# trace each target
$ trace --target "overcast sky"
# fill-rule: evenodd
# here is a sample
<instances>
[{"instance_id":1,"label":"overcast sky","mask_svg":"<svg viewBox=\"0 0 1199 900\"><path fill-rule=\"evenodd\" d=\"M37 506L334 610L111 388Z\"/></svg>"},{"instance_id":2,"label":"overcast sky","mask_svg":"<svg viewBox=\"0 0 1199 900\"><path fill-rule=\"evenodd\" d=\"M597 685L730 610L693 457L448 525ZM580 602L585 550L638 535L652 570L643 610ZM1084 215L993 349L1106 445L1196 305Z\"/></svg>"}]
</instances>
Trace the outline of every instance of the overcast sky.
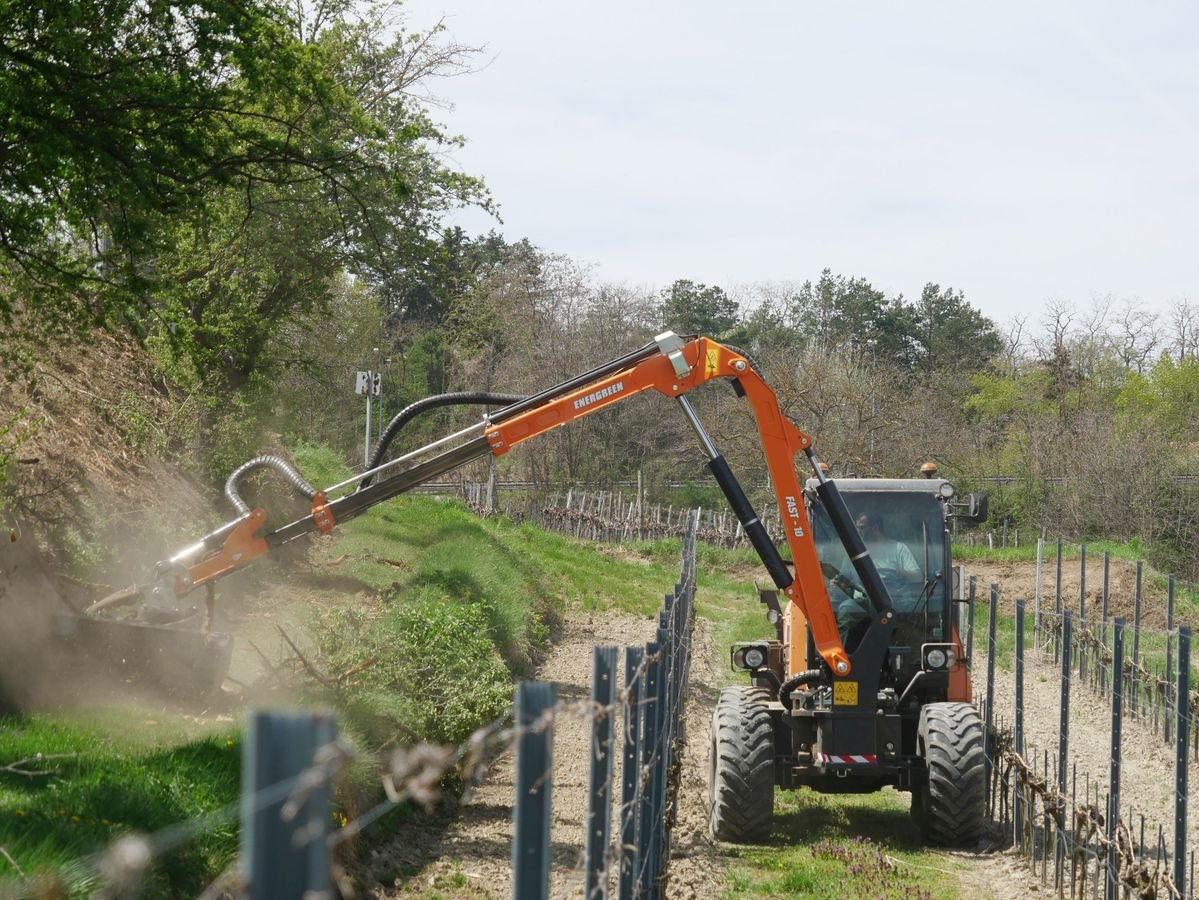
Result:
<instances>
[{"instance_id":1,"label":"overcast sky","mask_svg":"<svg viewBox=\"0 0 1199 900\"><path fill-rule=\"evenodd\" d=\"M822 268L866 278L889 293L915 297L928 280L962 289L974 304L1001 322L1018 313L1036 319L1051 299L1086 307L1099 295L1164 312L1175 299L1199 300L1199 120L1199 4L1178 2L863 3L688 0L578 2L523 0L408 0L408 25L427 27L443 15L454 40L486 46L479 72L439 82L432 89L455 107L437 117L469 141L454 161L486 179L501 208L504 233L595 266L598 279L657 288L683 277L728 288L751 282L816 278ZM485 217L469 215L458 221L473 232L491 227Z\"/></svg>"}]
</instances>

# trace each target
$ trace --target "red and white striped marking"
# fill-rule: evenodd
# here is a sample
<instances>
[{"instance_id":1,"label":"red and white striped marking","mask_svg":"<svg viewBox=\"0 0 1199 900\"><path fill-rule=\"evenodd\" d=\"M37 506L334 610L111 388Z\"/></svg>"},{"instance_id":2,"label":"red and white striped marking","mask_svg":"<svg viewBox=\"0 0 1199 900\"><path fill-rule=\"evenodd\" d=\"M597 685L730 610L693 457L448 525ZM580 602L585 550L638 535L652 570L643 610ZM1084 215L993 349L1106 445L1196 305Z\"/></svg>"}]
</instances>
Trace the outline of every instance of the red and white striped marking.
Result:
<instances>
[{"instance_id":1,"label":"red and white striped marking","mask_svg":"<svg viewBox=\"0 0 1199 900\"><path fill-rule=\"evenodd\" d=\"M875 755L837 755L817 753L816 758L818 763L829 765L870 765L877 764L879 758Z\"/></svg>"}]
</instances>

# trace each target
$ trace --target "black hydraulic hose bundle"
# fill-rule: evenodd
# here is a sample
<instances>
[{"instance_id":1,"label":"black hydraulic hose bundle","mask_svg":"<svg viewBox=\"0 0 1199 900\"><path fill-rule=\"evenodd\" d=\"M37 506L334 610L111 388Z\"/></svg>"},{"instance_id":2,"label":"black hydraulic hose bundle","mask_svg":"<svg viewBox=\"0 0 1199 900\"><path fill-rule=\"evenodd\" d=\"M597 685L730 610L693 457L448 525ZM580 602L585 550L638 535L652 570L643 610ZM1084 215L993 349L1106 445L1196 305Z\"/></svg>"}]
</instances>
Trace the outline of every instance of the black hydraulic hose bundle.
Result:
<instances>
[{"instance_id":1,"label":"black hydraulic hose bundle","mask_svg":"<svg viewBox=\"0 0 1199 900\"><path fill-rule=\"evenodd\" d=\"M485 392L456 392L430 396L417 401L404 408L386 426L367 463L368 470L378 467L382 462L388 448L402 429L413 419L423 413L436 408L457 405L498 405L505 406L527 400L526 395L505 394ZM367 477L360 481L359 491L371 484L373 478Z\"/></svg>"},{"instance_id":2,"label":"black hydraulic hose bundle","mask_svg":"<svg viewBox=\"0 0 1199 900\"><path fill-rule=\"evenodd\" d=\"M811 683L818 683L826 680L825 672L821 669L811 669L798 672L786 679L779 689L779 700L786 707L790 707L790 697L792 692L801 686Z\"/></svg>"}]
</instances>

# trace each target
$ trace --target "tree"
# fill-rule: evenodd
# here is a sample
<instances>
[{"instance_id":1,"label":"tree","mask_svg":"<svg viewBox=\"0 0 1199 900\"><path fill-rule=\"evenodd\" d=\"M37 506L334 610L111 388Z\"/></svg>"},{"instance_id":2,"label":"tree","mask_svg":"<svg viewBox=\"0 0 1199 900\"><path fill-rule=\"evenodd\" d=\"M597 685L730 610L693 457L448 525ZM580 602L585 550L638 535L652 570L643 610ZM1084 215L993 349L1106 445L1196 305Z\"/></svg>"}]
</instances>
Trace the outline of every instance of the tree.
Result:
<instances>
[{"instance_id":1,"label":"tree","mask_svg":"<svg viewBox=\"0 0 1199 900\"><path fill-rule=\"evenodd\" d=\"M413 264L436 233L441 212L450 205L485 200L480 182L445 167L437 149L457 143L434 126L416 92L422 79L460 69L465 48L395 29L388 6L360 10L347 0L327 0L308 10L297 4L207 1L184 6L118 0L102 5L74 2L0 8L0 150L0 283L0 312L9 326L23 309L22 324L67 334L102 324L125 323L144 336L161 330L194 358L200 372L216 366L236 386L259 364L270 336L290 314L328 300L330 279L343 269L362 275Z\"/></svg>"},{"instance_id":2,"label":"tree","mask_svg":"<svg viewBox=\"0 0 1199 900\"><path fill-rule=\"evenodd\" d=\"M911 328L910 317L900 298L892 300L864 279L834 275L826 268L815 283L805 282L792 300L790 315L795 331L807 341L824 350L845 349L859 359L869 357L882 358L906 367L911 362Z\"/></svg>"},{"instance_id":3,"label":"tree","mask_svg":"<svg viewBox=\"0 0 1199 900\"><path fill-rule=\"evenodd\" d=\"M661 314L664 326L682 334L698 334L721 338L738 324L738 304L728 296L722 288L700 284L680 278L661 294L662 308Z\"/></svg>"},{"instance_id":4,"label":"tree","mask_svg":"<svg viewBox=\"0 0 1199 900\"><path fill-rule=\"evenodd\" d=\"M994 322L968 304L963 293L950 288L942 289L936 283L929 283L923 288L920 299L911 311L911 323L913 328L915 365L926 374L937 372L968 373L985 369L1004 346Z\"/></svg>"}]
</instances>

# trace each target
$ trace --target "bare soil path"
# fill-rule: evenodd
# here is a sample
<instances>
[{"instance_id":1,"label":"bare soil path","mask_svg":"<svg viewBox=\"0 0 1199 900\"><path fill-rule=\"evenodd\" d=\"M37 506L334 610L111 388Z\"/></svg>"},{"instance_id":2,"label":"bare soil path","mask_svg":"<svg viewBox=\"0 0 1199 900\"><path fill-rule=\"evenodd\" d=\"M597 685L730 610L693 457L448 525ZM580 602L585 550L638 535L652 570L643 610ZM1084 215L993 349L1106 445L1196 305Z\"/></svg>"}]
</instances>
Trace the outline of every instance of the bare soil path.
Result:
<instances>
[{"instance_id":1,"label":"bare soil path","mask_svg":"<svg viewBox=\"0 0 1199 900\"><path fill-rule=\"evenodd\" d=\"M495 761L484 782L467 796L454 815L431 822L426 817L404 824L393 839L372 851L367 874L378 884L371 895L378 900L413 897L472 898L507 898L511 896L511 816L515 788L512 753L506 751ZM713 650L707 623L701 620L696 627L690 697L684 725L692 739L684 751L679 810L674 832L669 897L700 898L719 894L723 879L719 851L706 835L706 738L716 686ZM585 715L566 712L554 721L554 746L551 894L552 898L583 897L583 841L587 805L590 730ZM657 620L620 614L574 613L565 618L564 631L539 671L539 678L554 684L558 701L581 701L589 697L593 645L639 646L653 638ZM620 784L620 762L617 756L614 780ZM625 675L619 671L617 684L622 687Z\"/></svg>"}]
</instances>

